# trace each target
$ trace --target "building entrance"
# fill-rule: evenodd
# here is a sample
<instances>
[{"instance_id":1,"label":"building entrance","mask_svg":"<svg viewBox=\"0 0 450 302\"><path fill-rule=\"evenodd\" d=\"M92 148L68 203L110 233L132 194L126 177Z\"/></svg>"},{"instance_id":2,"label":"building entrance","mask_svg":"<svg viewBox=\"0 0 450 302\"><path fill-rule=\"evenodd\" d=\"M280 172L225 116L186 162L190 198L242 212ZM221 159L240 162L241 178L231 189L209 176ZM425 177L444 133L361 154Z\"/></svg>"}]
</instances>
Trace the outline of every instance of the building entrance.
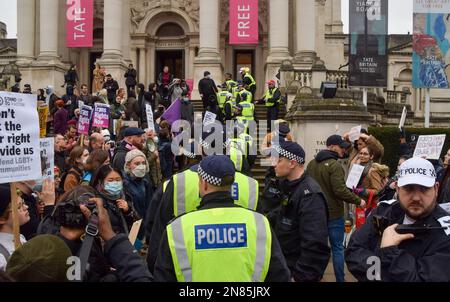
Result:
<instances>
[{"instance_id":1,"label":"building entrance","mask_svg":"<svg viewBox=\"0 0 450 302\"><path fill-rule=\"evenodd\" d=\"M184 60L184 50L163 50L165 51L156 50L155 79L158 79L159 74L163 71L164 66L169 66L169 72L173 74L174 78L185 79Z\"/></svg>"}]
</instances>

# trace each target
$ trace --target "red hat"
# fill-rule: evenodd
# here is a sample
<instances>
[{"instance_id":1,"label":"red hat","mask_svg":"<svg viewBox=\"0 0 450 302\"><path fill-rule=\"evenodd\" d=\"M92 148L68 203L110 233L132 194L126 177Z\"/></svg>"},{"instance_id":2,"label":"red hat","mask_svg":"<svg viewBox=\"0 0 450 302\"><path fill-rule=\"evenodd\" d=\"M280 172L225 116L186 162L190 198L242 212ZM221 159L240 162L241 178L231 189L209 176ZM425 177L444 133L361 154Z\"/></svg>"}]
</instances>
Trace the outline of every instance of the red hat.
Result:
<instances>
[{"instance_id":1,"label":"red hat","mask_svg":"<svg viewBox=\"0 0 450 302\"><path fill-rule=\"evenodd\" d=\"M67 124L70 125L75 125L76 126L77 125L77 121L75 120L69 120Z\"/></svg>"},{"instance_id":2,"label":"red hat","mask_svg":"<svg viewBox=\"0 0 450 302\"><path fill-rule=\"evenodd\" d=\"M277 83L273 80L269 80L268 82L267 80L267 84L269 84L270 86L270 84L274 85Z\"/></svg>"}]
</instances>

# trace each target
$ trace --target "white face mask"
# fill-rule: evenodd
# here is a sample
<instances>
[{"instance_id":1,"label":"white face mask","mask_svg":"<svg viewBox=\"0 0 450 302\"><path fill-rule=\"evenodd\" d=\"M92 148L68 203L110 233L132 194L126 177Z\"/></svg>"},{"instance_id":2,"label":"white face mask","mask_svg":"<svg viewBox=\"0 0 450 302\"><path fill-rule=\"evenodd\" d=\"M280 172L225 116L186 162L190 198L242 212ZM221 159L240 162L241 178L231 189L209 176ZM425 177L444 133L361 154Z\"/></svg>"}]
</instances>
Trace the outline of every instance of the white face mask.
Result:
<instances>
[{"instance_id":1,"label":"white face mask","mask_svg":"<svg viewBox=\"0 0 450 302\"><path fill-rule=\"evenodd\" d=\"M146 174L146 165L140 165L136 167L132 170L132 174L136 177L139 178L143 178Z\"/></svg>"}]
</instances>

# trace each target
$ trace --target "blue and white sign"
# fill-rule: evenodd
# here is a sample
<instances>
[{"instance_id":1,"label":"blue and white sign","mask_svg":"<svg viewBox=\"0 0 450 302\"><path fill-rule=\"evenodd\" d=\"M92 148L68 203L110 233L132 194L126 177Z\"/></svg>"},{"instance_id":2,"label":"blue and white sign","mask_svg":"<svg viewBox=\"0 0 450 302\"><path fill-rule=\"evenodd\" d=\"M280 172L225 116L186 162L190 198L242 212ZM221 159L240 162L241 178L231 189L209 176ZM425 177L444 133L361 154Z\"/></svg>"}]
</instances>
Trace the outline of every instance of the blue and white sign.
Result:
<instances>
[{"instance_id":1,"label":"blue and white sign","mask_svg":"<svg viewBox=\"0 0 450 302\"><path fill-rule=\"evenodd\" d=\"M236 248L247 247L247 233L245 224L212 224L210 225L201 225L195 226L195 242L196 250L214 249L231 248Z\"/></svg>"}]
</instances>

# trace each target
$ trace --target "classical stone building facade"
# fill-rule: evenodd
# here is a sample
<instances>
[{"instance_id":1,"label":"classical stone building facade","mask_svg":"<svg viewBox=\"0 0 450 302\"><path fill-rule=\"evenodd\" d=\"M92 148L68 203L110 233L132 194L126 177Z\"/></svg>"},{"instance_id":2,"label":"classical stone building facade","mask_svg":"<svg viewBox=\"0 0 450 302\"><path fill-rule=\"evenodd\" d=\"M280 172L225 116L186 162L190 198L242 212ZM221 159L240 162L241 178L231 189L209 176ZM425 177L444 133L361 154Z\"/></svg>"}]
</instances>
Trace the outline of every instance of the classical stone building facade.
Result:
<instances>
[{"instance_id":1,"label":"classical stone building facade","mask_svg":"<svg viewBox=\"0 0 450 302\"><path fill-rule=\"evenodd\" d=\"M128 63L133 62L138 72L138 81L147 84L154 82L163 65L169 65L176 76L197 81L202 77L204 70L209 70L217 82L221 82L225 72L236 74L240 66L250 66L258 84L258 94L262 95L266 80L275 78L282 60L293 59L296 67L310 69L319 56L328 69L336 69L344 62L344 38L341 19L341 0L259 0L259 27L260 39L258 45L230 46L228 42L228 0L95 0L94 29L94 44L92 48L70 49L65 46L65 1L55 0L18 0L18 38L17 61L25 81L31 83L33 87L42 87L52 83L56 88L62 84L64 72L72 62L77 65L81 82L87 83L91 81L94 62L98 62L122 84L124 80L123 74Z\"/></svg>"},{"instance_id":2,"label":"classical stone building facade","mask_svg":"<svg viewBox=\"0 0 450 302\"><path fill-rule=\"evenodd\" d=\"M236 78L240 66L249 66L258 86L257 97L262 97L267 79L274 79L282 63L294 71L287 78L283 78L281 84L289 90L291 102L301 87L319 88L322 81L337 81L340 90L350 90L347 86L348 38L344 35L341 14L341 0L259 0L259 43L255 45L229 45L228 0L95 0L94 25L94 45L90 48L66 48L65 1L57 0L17 0L18 17L17 63L22 74L22 84L30 83L34 90L50 84L56 87L59 94L63 94L63 75L71 63L77 65L81 83L91 84L94 63L99 62L124 87L124 73L128 64L133 62L138 72L138 81L147 85L155 80L164 65L168 65L176 76L194 81L194 98L198 98L196 87L205 70L209 70L217 84L222 83L224 72L231 72ZM412 88L412 40L410 35L393 35L389 37L388 89L373 89L369 99L369 110L374 110L375 122L383 124L395 124L398 113L391 115L392 108L397 110L408 104L415 117L407 121L417 126L423 126L425 94L424 90ZM431 90L431 126L450 126L450 99L448 90ZM9 60L16 46L12 41L5 41L3 53Z\"/></svg>"}]
</instances>

